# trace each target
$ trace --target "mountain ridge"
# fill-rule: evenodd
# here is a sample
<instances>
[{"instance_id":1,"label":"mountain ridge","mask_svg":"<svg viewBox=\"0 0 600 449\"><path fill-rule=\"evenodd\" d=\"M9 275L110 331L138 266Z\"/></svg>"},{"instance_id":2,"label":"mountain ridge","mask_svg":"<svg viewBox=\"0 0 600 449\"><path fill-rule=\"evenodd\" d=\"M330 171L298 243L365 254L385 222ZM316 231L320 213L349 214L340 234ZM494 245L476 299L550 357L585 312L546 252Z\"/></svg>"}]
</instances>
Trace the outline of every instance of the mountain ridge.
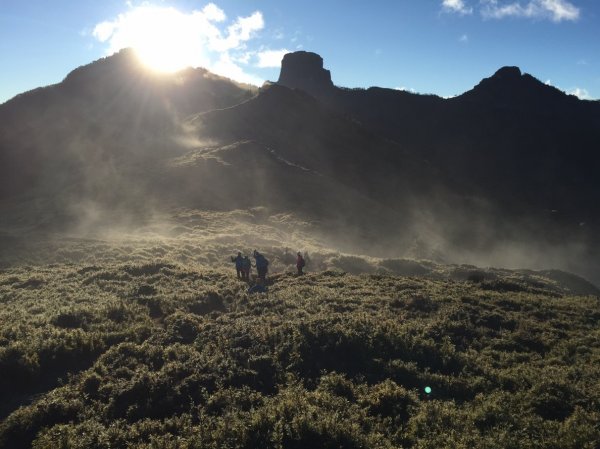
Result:
<instances>
[{"instance_id":1,"label":"mountain ridge","mask_svg":"<svg viewBox=\"0 0 600 449\"><path fill-rule=\"evenodd\" d=\"M557 169L566 164L569 171L583 170L584 175L579 184L593 184L593 174L585 167L599 167L600 157L591 149L600 137L600 103L580 100L540 81L514 67L503 67L469 91L450 99L376 88L362 89L348 89L321 86L309 93L339 112L348 114L368 127L418 153L427 160L438 161L439 168L450 173L457 182L471 183L470 190L478 190L483 186L488 194L496 194L485 178L468 181L475 173L487 173L488 162L482 155L481 148L487 148L485 155L497 160L499 167L508 173L515 171L519 179L525 179L525 170L541 178L544 173L556 176L544 166L536 173L536 163L543 153L553 155L551 164ZM289 64L293 57L284 58L288 63L281 67L286 80L297 79L290 71L306 58L305 52L299 54L296 64ZM570 199L564 198L552 207L550 199L544 206L549 209L567 209ZM524 165L518 160L528 153L531 160ZM503 201L512 202L516 196L513 190ZM563 185L574 180L557 179L554 184ZM583 203L592 203L592 199L587 195ZM288 87L307 88L300 83L297 87L287 83ZM523 185L522 191L531 190ZM537 137L542 143L533 142Z\"/></svg>"},{"instance_id":2,"label":"mountain ridge","mask_svg":"<svg viewBox=\"0 0 600 449\"><path fill-rule=\"evenodd\" d=\"M514 68L503 68L461 96L450 99L379 88L347 89L334 86L319 54L305 52L285 56L279 83L268 83L258 90L243 87L198 68L167 76L143 71L128 50L72 71L61 84L22 95L0 106L0 192L6 217L33 217L45 211L59 220L75 220L83 209L91 217L112 213L141 215L168 210L174 203L180 207L245 208L265 206L281 212L298 209L308 218L349 226L331 238L354 234L363 237L352 244L367 251L404 252L413 238L428 242L427 254L436 254L440 246L449 254L465 254L463 260L502 245L514 248L528 266L527 247L533 241L537 251L565 247L565 255L539 258L588 276L600 265L594 254L597 247L600 192L595 175L600 156L593 149L600 136L600 115L597 104L569 97ZM506 85L533 91L531 95L506 103ZM541 95L552 107L530 104ZM196 164L176 165L181 158L196 160Z\"/></svg>"}]
</instances>

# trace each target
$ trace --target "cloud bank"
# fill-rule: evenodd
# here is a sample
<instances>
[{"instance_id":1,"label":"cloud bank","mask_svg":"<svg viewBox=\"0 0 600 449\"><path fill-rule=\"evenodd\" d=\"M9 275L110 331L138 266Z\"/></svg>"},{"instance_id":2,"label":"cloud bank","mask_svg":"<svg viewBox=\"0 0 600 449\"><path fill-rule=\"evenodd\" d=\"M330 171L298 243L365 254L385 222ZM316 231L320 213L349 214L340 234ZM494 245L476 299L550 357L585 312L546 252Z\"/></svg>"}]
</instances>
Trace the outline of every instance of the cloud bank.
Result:
<instances>
[{"instance_id":1,"label":"cloud bank","mask_svg":"<svg viewBox=\"0 0 600 449\"><path fill-rule=\"evenodd\" d=\"M486 19L502 19L510 17L519 18L526 18L540 20L550 20L557 23L564 21L575 21L579 19L580 15L580 9L572 3L566 0L531 0L527 1L501 0L481 0L471 3L475 6L471 6L464 0L442 0L442 11L450 13L456 13L462 15L470 14L477 8L481 16Z\"/></svg>"}]
</instances>

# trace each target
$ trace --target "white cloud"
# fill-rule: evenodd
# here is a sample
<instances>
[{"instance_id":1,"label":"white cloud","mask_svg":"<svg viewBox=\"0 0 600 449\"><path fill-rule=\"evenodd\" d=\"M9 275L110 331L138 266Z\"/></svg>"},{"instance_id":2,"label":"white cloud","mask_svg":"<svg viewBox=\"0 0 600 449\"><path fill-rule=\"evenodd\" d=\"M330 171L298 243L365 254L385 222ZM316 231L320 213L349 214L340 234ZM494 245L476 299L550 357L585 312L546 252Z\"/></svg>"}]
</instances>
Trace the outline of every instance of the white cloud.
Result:
<instances>
[{"instance_id":1,"label":"white cloud","mask_svg":"<svg viewBox=\"0 0 600 449\"><path fill-rule=\"evenodd\" d=\"M262 68L276 68L281 66L281 62L284 55L291 52L290 50L284 48L279 50L267 50L259 52L257 55L258 58L257 67Z\"/></svg>"},{"instance_id":2,"label":"white cloud","mask_svg":"<svg viewBox=\"0 0 600 449\"><path fill-rule=\"evenodd\" d=\"M241 44L251 39L255 32L264 28L263 14L257 11L248 17L238 18L234 24L229 26L227 36L223 38L220 34L211 41L212 48L217 51L224 51L239 48Z\"/></svg>"},{"instance_id":3,"label":"white cloud","mask_svg":"<svg viewBox=\"0 0 600 449\"><path fill-rule=\"evenodd\" d=\"M463 43L467 43L469 40L468 35L466 34L464 34L460 36L459 41Z\"/></svg>"},{"instance_id":4,"label":"white cloud","mask_svg":"<svg viewBox=\"0 0 600 449\"><path fill-rule=\"evenodd\" d=\"M458 13L462 15L470 14L473 12L473 8L467 6L464 0L442 0L442 7L444 11Z\"/></svg>"},{"instance_id":5,"label":"white cloud","mask_svg":"<svg viewBox=\"0 0 600 449\"><path fill-rule=\"evenodd\" d=\"M591 100L592 98L587 90L582 88L576 87L567 92L568 94L577 96L580 99L587 100Z\"/></svg>"},{"instance_id":6,"label":"white cloud","mask_svg":"<svg viewBox=\"0 0 600 449\"><path fill-rule=\"evenodd\" d=\"M508 17L543 19L548 19L556 22L567 21L574 21L578 19L580 15L580 9L573 4L566 0L531 0L527 2L513 1L508 2L496 0L480 0L481 6L481 13L484 18L495 19L502 19Z\"/></svg>"},{"instance_id":7,"label":"white cloud","mask_svg":"<svg viewBox=\"0 0 600 449\"><path fill-rule=\"evenodd\" d=\"M580 10L576 6L569 2L565 0L539 0L541 7L548 11L552 14L552 20L556 21L569 20L577 20L580 14Z\"/></svg>"},{"instance_id":8,"label":"white cloud","mask_svg":"<svg viewBox=\"0 0 600 449\"><path fill-rule=\"evenodd\" d=\"M237 81L261 85L263 80L249 73L251 57L257 53L250 48L252 41L265 26L262 12L256 11L247 17L239 17L234 20L228 20L225 12L214 3L209 3L200 10L182 11L173 7L149 5L145 3L140 6L129 6L128 10L109 20L97 24L92 32L93 37L106 46L106 53L111 54L127 47L132 47L142 56L146 53L149 58L153 58L156 65L162 64L165 70L181 68L188 66L197 67L201 66L221 75L226 76Z\"/></svg>"},{"instance_id":9,"label":"white cloud","mask_svg":"<svg viewBox=\"0 0 600 449\"><path fill-rule=\"evenodd\" d=\"M479 0L478 6L480 14L487 19L501 19L509 17L526 18L550 20L555 22L570 21L576 21L580 16L580 9L571 2L567 0ZM465 0L442 0L442 10L451 13L457 13L461 15L467 15L473 13L474 7L468 5Z\"/></svg>"},{"instance_id":10,"label":"white cloud","mask_svg":"<svg viewBox=\"0 0 600 449\"><path fill-rule=\"evenodd\" d=\"M93 31L93 36L97 38L101 42L106 42L114 33L118 25L114 22L110 22L106 21L96 25Z\"/></svg>"},{"instance_id":11,"label":"white cloud","mask_svg":"<svg viewBox=\"0 0 600 449\"><path fill-rule=\"evenodd\" d=\"M236 81L260 86L264 83L264 79L254 75L247 73L237 64L233 60L227 53L223 53L218 61L212 64L210 68L211 71L219 75L227 77Z\"/></svg>"},{"instance_id":12,"label":"white cloud","mask_svg":"<svg viewBox=\"0 0 600 449\"><path fill-rule=\"evenodd\" d=\"M210 21L221 22L225 20L226 18L224 11L214 4L210 3L203 8L202 12L205 18Z\"/></svg>"},{"instance_id":13,"label":"white cloud","mask_svg":"<svg viewBox=\"0 0 600 449\"><path fill-rule=\"evenodd\" d=\"M255 56L257 52L253 51L248 51L241 54L237 54L231 59L234 61L245 65L249 64L251 58Z\"/></svg>"}]
</instances>

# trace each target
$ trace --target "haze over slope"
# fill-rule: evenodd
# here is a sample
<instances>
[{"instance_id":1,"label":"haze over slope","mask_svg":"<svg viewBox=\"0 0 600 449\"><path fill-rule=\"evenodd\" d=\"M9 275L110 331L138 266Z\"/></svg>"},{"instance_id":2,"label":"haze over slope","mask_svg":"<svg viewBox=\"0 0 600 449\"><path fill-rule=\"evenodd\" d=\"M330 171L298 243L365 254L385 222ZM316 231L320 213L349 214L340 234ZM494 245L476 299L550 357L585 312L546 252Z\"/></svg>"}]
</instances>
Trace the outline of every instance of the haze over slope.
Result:
<instances>
[{"instance_id":1,"label":"haze over slope","mask_svg":"<svg viewBox=\"0 0 600 449\"><path fill-rule=\"evenodd\" d=\"M566 95L513 68L504 68L458 98L446 99L384 89L351 90L335 87L319 56L301 51L284 57L280 82L257 89L239 85L199 69L161 76L142 70L131 51L124 51L71 72L62 83L23 94L0 106L0 194L4 232L68 229L79 224L136 223L183 208L227 211L264 206L274 214L293 211L297 216L320 224L319 234L330 240L332 246L374 255L399 256L418 246L417 256L473 263L569 269L598 281L598 228L600 187L594 175L600 164L595 142L600 141L600 105Z\"/></svg>"}]
</instances>

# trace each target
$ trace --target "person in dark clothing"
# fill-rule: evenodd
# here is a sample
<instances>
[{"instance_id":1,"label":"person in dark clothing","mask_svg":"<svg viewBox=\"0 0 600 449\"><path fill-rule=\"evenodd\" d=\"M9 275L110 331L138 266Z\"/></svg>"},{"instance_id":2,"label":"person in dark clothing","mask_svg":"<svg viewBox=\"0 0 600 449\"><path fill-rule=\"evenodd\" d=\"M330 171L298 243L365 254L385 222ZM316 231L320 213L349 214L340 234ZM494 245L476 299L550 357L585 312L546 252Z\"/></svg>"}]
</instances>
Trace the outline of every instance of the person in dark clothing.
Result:
<instances>
[{"instance_id":1,"label":"person in dark clothing","mask_svg":"<svg viewBox=\"0 0 600 449\"><path fill-rule=\"evenodd\" d=\"M305 265L306 264L305 261L300 252L298 252L297 255L297 260L296 265L297 269L297 273L299 276L304 274L303 272L303 268Z\"/></svg>"},{"instance_id":2,"label":"person in dark clothing","mask_svg":"<svg viewBox=\"0 0 600 449\"><path fill-rule=\"evenodd\" d=\"M242 263L242 278L247 281L251 280L250 279L251 262L247 255L246 254L243 258Z\"/></svg>"},{"instance_id":3,"label":"person in dark clothing","mask_svg":"<svg viewBox=\"0 0 600 449\"><path fill-rule=\"evenodd\" d=\"M253 255L255 259L255 264L259 281L263 283L266 281L266 276L268 271L268 267L269 261L261 254L258 251L254 250Z\"/></svg>"},{"instance_id":4,"label":"person in dark clothing","mask_svg":"<svg viewBox=\"0 0 600 449\"><path fill-rule=\"evenodd\" d=\"M238 279L243 278L243 260L241 252L238 252L237 257L231 257L231 261L235 263L237 274Z\"/></svg>"}]
</instances>

